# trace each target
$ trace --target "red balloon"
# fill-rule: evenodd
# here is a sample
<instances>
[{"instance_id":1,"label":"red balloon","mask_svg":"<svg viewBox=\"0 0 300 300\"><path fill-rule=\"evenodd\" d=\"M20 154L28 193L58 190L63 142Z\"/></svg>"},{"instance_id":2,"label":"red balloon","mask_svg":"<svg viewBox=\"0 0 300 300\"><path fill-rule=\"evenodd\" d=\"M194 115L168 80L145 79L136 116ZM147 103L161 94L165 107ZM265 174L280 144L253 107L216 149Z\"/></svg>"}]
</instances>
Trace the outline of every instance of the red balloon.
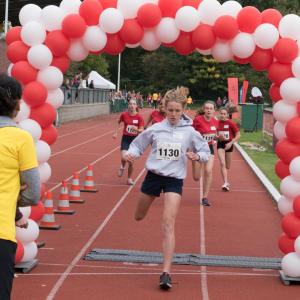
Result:
<instances>
[{"instance_id":1,"label":"red balloon","mask_svg":"<svg viewBox=\"0 0 300 300\"><path fill-rule=\"evenodd\" d=\"M295 198L293 204L293 208L295 216L298 216L296 217L300 218L300 196L299 196Z\"/></svg>"},{"instance_id":2,"label":"red balloon","mask_svg":"<svg viewBox=\"0 0 300 300\"><path fill-rule=\"evenodd\" d=\"M36 80L37 75L38 71L34 68L26 61L19 61L13 65L11 72L12 77L13 77L20 81L24 85L32 81Z\"/></svg>"},{"instance_id":3,"label":"red balloon","mask_svg":"<svg viewBox=\"0 0 300 300\"><path fill-rule=\"evenodd\" d=\"M212 27L206 24L201 24L193 31L192 36L192 41L196 48L203 50L205 50L209 49L215 44L216 38Z\"/></svg>"},{"instance_id":4,"label":"red balloon","mask_svg":"<svg viewBox=\"0 0 300 300\"><path fill-rule=\"evenodd\" d=\"M270 87L269 92L270 97L273 102L276 102L282 99L280 92L280 87L273 83Z\"/></svg>"},{"instance_id":5,"label":"red balloon","mask_svg":"<svg viewBox=\"0 0 300 300\"><path fill-rule=\"evenodd\" d=\"M250 63L254 70L260 71L267 70L271 64L272 64L273 60L272 50L268 49L262 49L258 47L256 47L255 51L250 58Z\"/></svg>"},{"instance_id":6,"label":"red balloon","mask_svg":"<svg viewBox=\"0 0 300 300\"><path fill-rule=\"evenodd\" d=\"M80 6L79 13L81 17L85 20L86 24L90 26L93 25L98 25L99 21L99 17L101 13L103 10L103 8L101 4L98 0L84 0Z\"/></svg>"},{"instance_id":7,"label":"red balloon","mask_svg":"<svg viewBox=\"0 0 300 300\"><path fill-rule=\"evenodd\" d=\"M23 257L24 253L24 247L22 243L18 241L17 242L17 247L15 257L15 264L16 264L20 263Z\"/></svg>"},{"instance_id":8,"label":"red balloon","mask_svg":"<svg viewBox=\"0 0 300 300\"><path fill-rule=\"evenodd\" d=\"M232 39L237 35L239 31L239 27L237 21L234 17L226 15L218 18L215 23L213 28L214 30L215 35L219 38L224 40L228 40Z\"/></svg>"},{"instance_id":9,"label":"red balloon","mask_svg":"<svg viewBox=\"0 0 300 300\"><path fill-rule=\"evenodd\" d=\"M65 36L61 30L55 30L48 33L45 41L45 45L50 49L54 57L55 56L61 56L65 55L69 48L70 44L70 40Z\"/></svg>"},{"instance_id":10,"label":"red balloon","mask_svg":"<svg viewBox=\"0 0 300 300\"><path fill-rule=\"evenodd\" d=\"M133 19L126 19L119 33L122 40L126 43L131 44L135 44L141 41L143 37L144 33L144 31L140 24L135 20Z\"/></svg>"},{"instance_id":11,"label":"red balloon","mask_svg":"<svg viewBox=\"0 0 300 300\"><path fill-rule=\"evenodd\" d=\"M66 55L59 57L53 57L53 59L51 65L52 66L54 66L61 70L62 73L66 73L70 66L71 60L70 62L70 58Z\"/></svg>"},{"instance_id":12,"label":"red balloon","mask_svg":"<svg viewBox=\"0 0 300 300\"><path fill-rule=\"evenodd\" d=\"M296 143L300 143L300 117L295 117L287 122L285 129L285 130L287 137L291 142ZM300 148L300 145L299 146Z\"/></svg>"},{"instance_id":13,"label":"red balloon","mask_svg":"<svg viewBox=\"0 0 300 300\"><path fill-rule=\"evenodd\" d=\"M42 134L40 139L44 141L49 145L50 145L54 144L56 140L58 135L57 130L52 124L51 125L45 128L42 128Z\"/></svg>"},{"instance_id":14,"label":"red balloon","mask_svg":"<svg viewBox=\"0 0 300 300\"><path fill-rule=\"evenodd\" d=\"M62 31L63 33L66 37L75 39L77 38L81 38L84 34L87 28L87 26L84 19L79 15L77 14L69 14L63 19L62 26Z\"/></svg>"},{"instance_id":15,"label":"red balloon","mask_svg":"<svg viewBox=\"0 0 300 300\"><path fill-rule=\"evenodd\" d=\"M109 54L112 55L117 55L123 51L125 47L125 44L118 34L107 34L107 41L106 45L104 49L104 52Z\"/></svg>"},{"instance_id":16,"label":"red balloon","mask_svg":"<svg viewBox=\"0 0 300 300\"><path fill-rule=\"evenodd\" d=\"M6 37L6 44L9 45L14 42L17 41L21 41L22 39L21 40L21 35L20 35L22 27L20 26L16 26L14 27L13 27L7 32Z\"/></svg>"},{"instance_id":17,"label":"red balloon","mask_svg":"<svg viewBox=\"0 0 300 300\"><path fill-rule=\"evenodd\" d=\"M278 27L280 21L282 17L282 15L278 10L274 9L267 9L261 12L262 19L262 23L268 23L272 24L276 27Z\"/></svg>"},{"instance_id":18,"label":"red balloon","mask_svg":"<svg viewBox=\"0 0 300 300\"><path fill-rule=\"evenodd\" d=\"M268 73L268 78L277 85L280 86L282 82L286 79L294 76L291 69L291 64L284 64L277 62L273 62L269 68Z\"/></svg>"},{"instance_id":19,"label":"red balloon","mask_svg":"<svg viewBox=\"0 0 300 300\"><path fill-rule=\"evenodd\" d=\"M7 58L13 63L15 63L19 61L26 61L27 59L27 54L29 49L30 48L21 41L14 41L8 45L6 55L7 53Z\"/></svg>"},{"instance_id":20,"label":"red balloon","mask_svg":"<svg viewBox=\"0 0 300 300\"><path fill-rule=\"evenodd\" d=\"M159 0L158 3L158 5L162 13L162 16L165 17L169 17L174 18L178 9L182 7L182 0Z\"/></svg>"},{"instance_id":21,"label":"red balloon","mask_svg":"<svg viewBox=\"0 0 300 300\"><path fill-rule=\"evenodd\" d=\"M275 165L275 172L280 179L281 177L281 179L285 178L285 177L290 175L289 166L289 165L284 163L282 160L278 160Z\"/></svg>"},{"instance_id":22,"label":"red balloon","mask_svg":"<svg viewBox=\"0 0 300 300\"><path fill-rule=\"evenodd\" d=\"M285 215L282 220L282 228L288 237L293 238L297 238L300 234L300 219L296 217L294 213L290 213L286 215Z\"/></svg>"},{"instance_id":23,"label":"red balloon","mask_svg":"<svg viewBox=\"0 0 300 300\"><path fill-rule=\"evenodd\" d=\"M238 63L241 64L245 65L246 64L250 63L250 57L246 58L240 58L236 56L233 56L233 60Z\"/></svg>"},{"instance_id":24,"label":"red balloon","mask_svg":"<svg viewBox=\"0 0 300 300\"><path fill-rule=\"evenodd\" d=\"M237 21L241 32L253 33L257 27L261 24L262 19L260 11L256 8L252 6L246 6L240 10L237 16Z\"/></svg>"},{"instance_id":25,"label":"red balloon","mask_svg":"<svg viewBox=\"0 0 300 300\"><path fill-rule=\"evenodd\" d=\"M197 9L198 9L199 5L202 1L203 0L182 0L182 6L191 6Z\"/></svg>"},{"instance_id":26,"label":"red balloon","mask_svg":"<svg viewBox=\"0 0 300 300\"><path fill-rule=\"evenodd\" d=\"M47 103L45 103L34 109L31 109L30 118L38 122L42 128L48 127L49 126L55 121L56 117L56 112L55 108L51 105Z\"/></svg>"},{"instance_id":27,"label":"red balloon","mask_svg":"<svg viewBox=\"0 0 300 300\"><path fill-rule=\"evenodd\" d=\"M148 28L156 26L160 21L162 17L161 11L159 7L157 5L150 3L146 3L140 7L137 13L137 21L144 27Z\"/></svg>"},{"instance_id":28,"label":"red balloon","mask_svg":"<svg viewBox=\"0 0 300 300\"><path fill-rule=\"evenodd\" d=\"M110 8L116 8L117 6L117 0L98 0L101 4L103 8L103 9Z\"/></svg>"},{"instance_id":29,"label":"red balloon","mask_svg":"<svg viewBox=\"0 0 300 300\"><path fill-rule=\"evenodd\" d=\"M37 205L36 206L32 206L31 208L31 212L29 218L37 222L42 218L45 212L45 209L42 201L39 201Z\"/></svg>"},{"instance_id":30,"label":"red balloon","mask_svg":"<svg viewBox=\"0 0 300 300\"><path fill-rule=\"evenodd\" d=\"M26 103L32 108L37 107L41 105L46 101L48 93L47 88L41 83L37 81L32 81L25 86L23 92L23 98Z\"/></svg>"},{"instance_id":31,"label":"red balloon","mask_svg":"<svg viewBox=\"0 0 300 300\"><path fill-rule=\"evenodd\" d=\"M280 237L278 241L278 245L280 250L285 254L292 253L290 252L295 252L295 251L294 247L295 239L288 237L284 232Z\"/></svg>"},{"instance_id":32,"label":"red balloon","mask_svg":"<svg viewBox=\"0 0 300 300\"><path fill-rule=\"evenodd\" d=\"M284 163L289 164L294 157L300 156L300 145L298 144L293 143L286 138L284 138L281 140L276 144L275 151L277 155Z\"/></svg>"},{"instance_id":33,"label":"red balloon","mask_svg":"<svg viewBox=\"0 0 300 300\"><path fill-rule=\"evenodd\" d=\"M298 47L297 42L289 38L282 38L278 40L273 49L273 53L278 62L283 63L291 63L298 55Z\"/></svg>"},{"instance_id":34,"label":"red balloon","mask_svg":"<svg viewBox=\"0 0 300 300\"><path fill-rule=\"evenodd\" d=\"M179 36L175 42L173 43L175 48L176 52L182 55L188 55L194 51L195 49L195 47L192 42L192 37L191 33L189 33L181 31L180 35Z\"/></svg>"}]
</instances>

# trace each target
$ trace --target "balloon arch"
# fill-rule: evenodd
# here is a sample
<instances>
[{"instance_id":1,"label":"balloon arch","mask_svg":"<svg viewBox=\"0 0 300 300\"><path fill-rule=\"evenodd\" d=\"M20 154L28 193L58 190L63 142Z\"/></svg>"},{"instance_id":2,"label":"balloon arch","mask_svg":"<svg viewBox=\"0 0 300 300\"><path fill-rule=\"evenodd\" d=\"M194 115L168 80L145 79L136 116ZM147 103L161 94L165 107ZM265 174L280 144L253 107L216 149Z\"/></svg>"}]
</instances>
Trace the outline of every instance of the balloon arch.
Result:
<instances>
[{"instance_id":1,"label":"balloon arch","mask_svg":"<svg viewBox=\"0 0 300 300\"><path fill-rule=\"evenodd\" d=\"M274 103L273 113L276 120L273 132L279 141L276 147L276 152L279 158L275 168L277 175L282 179L280 188L283 196L279 200L278 207L283 216L282 223L283 234L279 239L279 246L284 255L282 267L285 274L294 277L300 277L300 116L300 17L294 14L283 16L276 9L268 9L261 12L253 6L242 7L237 1L228 1L222 4L216 0L85 0L63 0L59 6L50 5L42 9L36 5L30 4L23 7L18 15L22 26L14 27L7 33L7 56L12 63L7 72L24 84L24 93L20 111L16 119L20 126L31 133L36 143L41 179L44 184L51 177L51 169L47 161L51 155L50 145L54 143L57 137L56 128L52 125L55 118L57 108L62 105L64 97L60 87L63 82L63 75L67 70L71 61L83 61L90 53L97 54L105 53L116 55L122 52L126 46L132 48L139 46L148 51L154 51L162 45L172 48L181 55L187 55L194 51L204 55L212 55L215 60L222 63L233 60L241 64L250 64L256 71L266 71L271 82L270 96Z\"/></svg>"}]
</instances>

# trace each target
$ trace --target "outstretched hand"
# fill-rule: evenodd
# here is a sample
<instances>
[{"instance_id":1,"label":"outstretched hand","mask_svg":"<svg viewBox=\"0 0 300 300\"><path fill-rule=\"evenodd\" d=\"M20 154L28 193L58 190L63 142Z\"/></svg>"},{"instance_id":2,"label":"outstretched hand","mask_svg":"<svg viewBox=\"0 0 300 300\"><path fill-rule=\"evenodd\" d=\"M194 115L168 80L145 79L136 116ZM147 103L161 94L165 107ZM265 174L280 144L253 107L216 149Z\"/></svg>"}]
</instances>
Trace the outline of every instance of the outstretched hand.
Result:
<instances>
[{"instance_id":1,"label":"outstretched hand","mask_svg":"<svg viewBox=\"0 0 300 300\"><path fill-rule=\"evenodd\" d=\"M191 160L192 161L198 161L199 159L199 155L191 151L190 151L186 153L187 158Z\"/></svg>"},{"instance_id":2,"label":"outstretched hand","mask_svg":"<svg viewBox=\"0 0 300 300\"><path fill-rule=\"evenodd\" d=\"M124 159L125 157L125 160L131 163L133 163L135 161L135 157L131 154L126 153Z\"/></svg>"},{"instance_id":3,"label":"outstretched hand","mask_svg":"<svg viewBox=\"0 0 300 300\"><path fill-rule=\"evenodd\" d=\"M22 228L26 228L24 229L28 228L28 222L27 220L23 215L22 218L15 222L16 226Z\"/></svg>"}]
</instances>

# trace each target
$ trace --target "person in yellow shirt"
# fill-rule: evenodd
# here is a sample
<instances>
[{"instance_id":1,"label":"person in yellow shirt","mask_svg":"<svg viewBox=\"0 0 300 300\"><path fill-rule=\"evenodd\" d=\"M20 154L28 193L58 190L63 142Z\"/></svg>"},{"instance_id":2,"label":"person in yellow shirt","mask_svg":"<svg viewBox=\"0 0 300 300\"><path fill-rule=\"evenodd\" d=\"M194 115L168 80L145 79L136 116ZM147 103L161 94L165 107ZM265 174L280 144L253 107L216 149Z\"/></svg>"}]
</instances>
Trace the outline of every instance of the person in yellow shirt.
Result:
<instances>
[{"instance_id":1,"label":"person in yellow shirt","mask_svg":"<svg viewBox=\"0 0 300 300\"><path fill-rule=\"evenodd\" d=\"M15 221L17 206L23 206L36 205L40 197L40 184L37 159L33 139L29 133L17 127L17 125L13 120L20 109L20 100L22 95L22 91L20 83L14 79L4 74L0 74L0 300L9 300L11 292L14 275L15 254L17 246L16 239Z\"/></svg>"},{"instance_id":2,"label":"person in yellow shirt","mask_svg":"<svg viewBox=\"0 0 300 300\"><path fill-rule=\"evenodd\" d=\"M153 93L152 98L153 103L155 110L157 107L158 101L158 97L159 97L158 93Z\"/></svg>"}]
</instances>

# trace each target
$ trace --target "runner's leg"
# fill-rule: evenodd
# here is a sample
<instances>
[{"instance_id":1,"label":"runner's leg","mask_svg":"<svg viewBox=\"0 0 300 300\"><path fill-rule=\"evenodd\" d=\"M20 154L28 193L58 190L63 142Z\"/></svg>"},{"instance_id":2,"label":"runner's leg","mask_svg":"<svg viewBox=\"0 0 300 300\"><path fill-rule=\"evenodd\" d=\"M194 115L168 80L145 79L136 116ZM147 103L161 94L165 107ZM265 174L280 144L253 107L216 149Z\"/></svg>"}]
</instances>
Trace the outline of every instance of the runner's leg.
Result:
<instances>
[{"instance_id":1,"label":"runner's leg","mask_svg":"<svg viewBox=\"0 0 300 300\"><path fill-rule=\"evenodd\" d=\"M138 221L143 220L147 213L151 205L155 198L155 196L148 195L144 193L140 193L139 200L136 208L135 215L135 220Z\"/></svg>"}]
</instances>

